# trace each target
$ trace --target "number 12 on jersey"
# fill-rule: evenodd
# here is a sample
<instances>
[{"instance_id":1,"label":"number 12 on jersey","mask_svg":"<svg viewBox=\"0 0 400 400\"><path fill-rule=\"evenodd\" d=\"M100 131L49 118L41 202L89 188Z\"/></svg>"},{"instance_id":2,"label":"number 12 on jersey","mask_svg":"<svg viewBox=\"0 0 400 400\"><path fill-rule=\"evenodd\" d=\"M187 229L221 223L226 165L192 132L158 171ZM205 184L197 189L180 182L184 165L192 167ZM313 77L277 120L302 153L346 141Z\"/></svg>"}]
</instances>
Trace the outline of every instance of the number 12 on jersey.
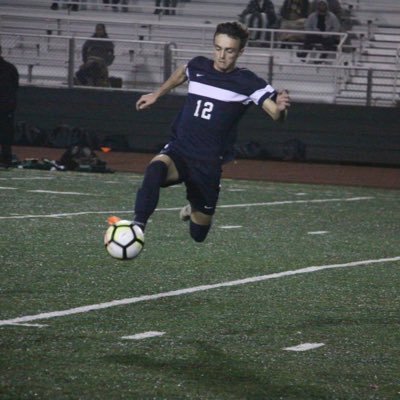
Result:
<instances>
[{"instance_id":1,"label":"number 12 on jersey","mask_svg":"<svg viewBox=\"0 0 400 400\"><path fill-rule=\"evenodd\" d=\"M194 116L196 117L200 117L204 119L209 120L211 119L211 115L214 105L212 102L200 100L197 100L196 111L195 109Z\"/></svg>"}]
</instances>

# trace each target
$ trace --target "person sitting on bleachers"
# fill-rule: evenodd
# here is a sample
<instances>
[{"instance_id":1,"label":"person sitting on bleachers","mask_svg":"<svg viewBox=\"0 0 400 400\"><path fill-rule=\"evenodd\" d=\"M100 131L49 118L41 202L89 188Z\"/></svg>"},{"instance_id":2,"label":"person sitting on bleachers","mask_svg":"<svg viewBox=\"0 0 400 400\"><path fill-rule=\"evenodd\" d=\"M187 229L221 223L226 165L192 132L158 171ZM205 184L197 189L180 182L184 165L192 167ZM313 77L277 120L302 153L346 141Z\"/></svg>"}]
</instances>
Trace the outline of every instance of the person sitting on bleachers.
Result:
<instances>
[{"instance_id":1,"label":"person sitting on bleachers","mask_svg":"<svg viewBox=\"0 0 400 400\"><path fill-rule=\"evenodd\" d=\"M82 55L83 63L75 75L77 84L92 86L109 86L108 67L114 62L114 45L112 41L106 40L89 39L84 44L82 50ZM97 38L107 39L108 35L104 24L100 23L96 25L95 32L92 37Z\"/></svg>"},{"instance_id":2,"label":"person sitting on bleachers","mask_svg":"<svg viewBox=\"0 0 400 400\"><path fill-rule=\"evenodd\" d=\"M326 0L317 0L317 10L309 15L305 23L305 31L326 32L341 32L341 25L337 17L330 11ZM335 51L339 42L339 37L335 35L325 35L305 34L304 47L303 45L304 50L312 50L318 44L322 45L322 49L328 51ZM302 58L307 56L307 52L301 52L297 55ZM328 54L321 54L321 58L326 58Z\"/></svg>"},{"instance_id":3,"label":"person sitting on bleachers","mask_svg":"<svg viewBox=\"0 0 400 400\"><path fill-rule=\"evenodd\" d=\"M327 2L329 9L339 20L341 24L343 31L347 31L352 29L353 25L358 23L352 19L352 10L353 6L349 5L349 8L343 8L339 0L327 0ZM317 4L317 0L313 0L310 9L310 13L316 11Z\"/></svg>"},{"instance_id":4,"label":"person sitting on bleachers","mask_svg":"<svg viewBox=\"0 0 400 400\"><path fill-rule=\"evenodd\" d=\"M285 0L281 8L280 14L281 16L280 29L295 30L304 30L305 21L308 16L309 12L309 0ZM279 40L282 42L304 42L304 35L300 34L292 33L283 33L279 35ZM286 47L285 43L282 47Z\"/></svg>"},{"instance_id":5,"label":"person sitting on bleachers","mask_svg":"<svg viewBox=\"0 0 400 400\"><path fill-rule=\"evenodd\" d=\"M342 17L342 8L339 0L326 0L328 5L329 11L336 15L336 17L340 20ZM318 0L314 0L311 4L310 13L314 12L317 10L317 6Z\"/></svg>"},{"instance_id":6,"label":"person sitting on bleachers","mask_svg":"<svg viewBox=\"0 0 400 400\"><path fill-rule=\"evenodd\" d=\"M278 19L276 15L274 5L271 0L250 0L246 7L239 16L240 22L244 23L247 27L252 28L258 28L263 29L272 28L276 28L277 26ZM250 40L267 40L268 36L256 31L250 33Z\"/></svg>"}]
</instances>

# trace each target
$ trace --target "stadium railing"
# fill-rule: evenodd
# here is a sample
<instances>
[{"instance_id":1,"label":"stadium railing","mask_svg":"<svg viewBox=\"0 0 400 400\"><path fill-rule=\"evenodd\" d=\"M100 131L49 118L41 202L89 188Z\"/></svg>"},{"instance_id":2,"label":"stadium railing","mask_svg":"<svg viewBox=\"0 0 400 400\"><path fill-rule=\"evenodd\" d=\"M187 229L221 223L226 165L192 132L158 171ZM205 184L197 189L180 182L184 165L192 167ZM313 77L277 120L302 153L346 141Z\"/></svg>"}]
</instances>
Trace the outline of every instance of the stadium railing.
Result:
<instances>
[{"instance_id":1,"label":"stadium railing","mask_svg":"<svg viewBox=\"0 0 400 400\"><path fill-rule=\"evenodd\" d=\"M392 106L398 103L399 61L399 49L397 53L396 64L392 69L382 68L376 70L354 63L347 53L342 52L346 37L344 33L338 34L340 41L337 52L329 52L318 49L309 51L307 58L299 58L297 54L299 49L295 46L289 49L281 47L279 42L273 36L284 31L269 30L270 40L262 45L248 47L240 60L240 65L249 67L277 87L285 87L289 89L295 101L315 101L331 103ZM4 57L17 65L21 75L21 84L66 87L75 87L74 75L81 63L81 49L88 36L57 35L47 35L7 32L0 32ZM164 81L179 63L185 62L196 54L212 55L208 39L204 37L208 45L201 44L196 46L173 42L144 40L111 39L115 45L115 62L109 67L110 75L122 79L124 90L152 91ZM200 35L212 35L213 27L207 28L199 28ZM328 53L328 58L321 60L317 57L323 53Z\"/></svg>"}]
</instances>

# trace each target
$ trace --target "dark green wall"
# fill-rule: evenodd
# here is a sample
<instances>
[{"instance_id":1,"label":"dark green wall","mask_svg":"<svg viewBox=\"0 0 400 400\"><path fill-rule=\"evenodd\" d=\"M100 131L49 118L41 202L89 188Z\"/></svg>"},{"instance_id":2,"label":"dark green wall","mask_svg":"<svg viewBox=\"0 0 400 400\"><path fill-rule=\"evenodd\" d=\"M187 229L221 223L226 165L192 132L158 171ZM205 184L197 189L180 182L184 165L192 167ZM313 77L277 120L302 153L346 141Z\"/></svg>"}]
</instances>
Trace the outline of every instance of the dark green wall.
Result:
<instances>
[{"instance_id":1,"label":"dark green wall","mask_svg":"<svg viewBox=\"0 0 400 400\"><path fill-rule=\"evenodd\" d=\"M274 159L282 159L288 156L290 140L295 139L306 145L305 161L367 164L400 165L400 137L399 108L384 108L296 103L291 106L288 120L282 124L273 123L258 107L252 107L239 125L239 144L244 144L251 141L259 143L263 157ZM119 149L126 148L126 150L156 152L168 139L169 127L183 102L184 97L171 95L163 97L151 110L136 112L134 106L141 93L88 89L55 89L31 87L21 87L19 94L19 104L16 116L20 126L23 120L29 128L34 127L49 135L60 125L80 128L93 134L102 142L108 143Z\"/></svg>"}]
</instances>

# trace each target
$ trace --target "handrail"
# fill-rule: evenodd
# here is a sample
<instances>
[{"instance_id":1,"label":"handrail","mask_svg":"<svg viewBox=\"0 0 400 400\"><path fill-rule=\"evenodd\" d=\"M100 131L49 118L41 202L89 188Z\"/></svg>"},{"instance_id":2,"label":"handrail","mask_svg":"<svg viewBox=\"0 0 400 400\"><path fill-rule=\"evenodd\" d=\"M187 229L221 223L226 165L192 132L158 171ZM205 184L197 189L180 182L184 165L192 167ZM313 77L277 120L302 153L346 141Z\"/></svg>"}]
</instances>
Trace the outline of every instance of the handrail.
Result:
<instances>
[{"instance_id":1,"label":"handrail","mask_svg":"<svg viewBox=\"0 0 400 400\"><path fill-rule=\"evenodd\" d=\"M63 35L59 35L53 36L55 35L28 33L20 33L0 31L0 35L11 35L29 37L34 37L52 39L52 38L63 39L67 40L72 38L75 39L84 40L93 39L93 36L83 36ZM112 41L130 43L138 43L142 44L148 42L148 43L164 45L169 43L165 41L150 41L134 39L130 39L98 38L96 37L96 41Z\"/></svg>"},{"instance_id":2,"label":"handrail","mask_svg":"<svg viewBox=\"0 0 400 400\"><path fill-rule=\"evenodd\" d=\"M79 56L73 42L86 40L92 37L65 35L58 36L39 34L24 34L0 31L3 43L3 50L9 49L8 53L4 52L5 56L19 65L23 66L22 75L28 66L28 75L27 80L29 84L40 82L45 85L66 85L73 86L74 61L78 60ZM299 88L302 95L308 95L316 90L310 83L318 82L322 88L321 96L329 96L334 103L345 86L348 76L365 77L371 68L353 65L305 63L298 61L290 63L291 55L297 51L277 48L249 47L239 62L240 66L255 66L255 72L262 71L271 83L277 76L280 82L284 81L284 76L290 71L289 81L291 85ZM158 47L157 54L153 53L150 59L146 59L143 69L143 57L138 65L134 58L130 59L129 45L121 47L121 58L116 61L111 69L126 78L127 86L153 91L172 70L178 60L190 59L195 54L206 54L211 55L212 49L202 46L186 48L180 47L179 43L121 39L102 39L116 42L135 44L135 54L151 50L153 45ZM400 49L399 44L396 55L396 65L392 68L379 68L380 73L389 72L383 99L386 101L392 95L392 106L397 99L397 93L399 77ZM52 49L35 53L35 41L24 40L29 43L28 52L24 54L24 49L19 46L21 40L33 37L43 39L61 39L66 45L57 45L58 50L62 48L62 52L56 57L52 56ZM369 102L378 100L374 91L374 85L380 85L370 79L366 92L370 93ZM54 68L54 72L46 76L48 72L38 67ZM300 90L302 81L307 91ZM6 43L7 37L12 45L7 47ZM299 95L293 92L293 98L299 99ZM324 86L325 75L329 86ZM35 75L35 70L40 71L41 76ZM299 80L299 76L306 77L304 81ZM387 87L393 83L393 90ZM361 74L351 74L352 70ZM363 93L358 99L365 98ZM283 75L278 72L283 68ZM69 67L66 74L65 65Z\"/></svg>"}]
</instances>

